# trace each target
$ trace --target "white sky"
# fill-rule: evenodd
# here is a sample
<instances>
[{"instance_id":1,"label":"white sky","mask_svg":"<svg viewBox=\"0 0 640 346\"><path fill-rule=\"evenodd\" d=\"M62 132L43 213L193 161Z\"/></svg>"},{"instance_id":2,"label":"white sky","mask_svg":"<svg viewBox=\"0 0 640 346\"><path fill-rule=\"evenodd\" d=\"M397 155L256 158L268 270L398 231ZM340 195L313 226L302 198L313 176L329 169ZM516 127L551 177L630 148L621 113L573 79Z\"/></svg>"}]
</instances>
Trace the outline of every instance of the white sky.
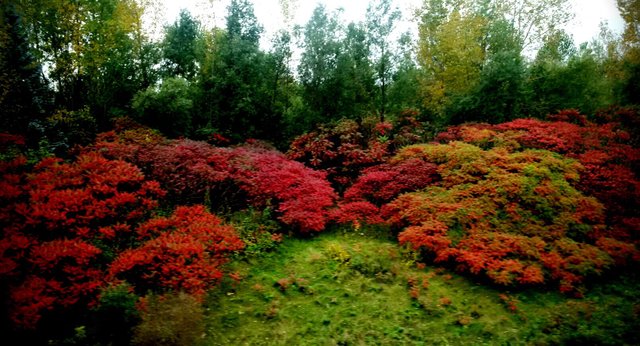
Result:
<instances>
[{"instance_id":1,"label":"white sky","mask_svg":"<svg viewBox=\"0 0 640 346\"><path fill-rule=\"evenodd\" d=\"M309 19L317 3L323 3L329 11L342 7L344 11L342 17L346 22L363 20L365 16L368 0L289 0L293 8L291 21L287 24L282 13L279 0L253 0L255 13L259 21L264 27L263 44L267 45L274 32L281 28L294 24L304 25ZM576 45L589 41L599 33L599 25L601 21L606 20L613 31L619 34L623 29L624 23L616 6L616 0L570 0L575 14L574 20L567 25L567 31L573 35ZM226 10L229 0L159 0L161 7L161 12L155 21L156 27L156 34L161 32L162 24L172 23L176 19L180 9L185 8L208 27L216 26L224 27L225 23ZM413 10L421 4L423 0L395 0L395 4L400 8L403 13L402 21L397 28L403 32L416 27L416 24L411 22Z\"/></svg>"}]
</instances>

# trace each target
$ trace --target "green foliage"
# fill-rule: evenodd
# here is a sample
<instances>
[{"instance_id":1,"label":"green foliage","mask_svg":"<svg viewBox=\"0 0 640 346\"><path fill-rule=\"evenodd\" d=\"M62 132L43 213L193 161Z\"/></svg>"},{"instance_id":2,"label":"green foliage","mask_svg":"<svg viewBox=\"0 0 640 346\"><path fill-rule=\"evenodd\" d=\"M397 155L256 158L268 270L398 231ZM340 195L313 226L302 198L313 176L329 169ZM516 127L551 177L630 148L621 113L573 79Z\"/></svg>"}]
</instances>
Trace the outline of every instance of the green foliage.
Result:
<instances>
[{"instance_id":1,"label":"green foliage","mask_svg":"<svg viewBox=\"0 0 640 346\"><path fill-rule=\"evenodd\" d=\"M40 128L40 123L31 123L31 130L39 129L42 138L39 144L39 149L56 155L60 157L65 157L69 155L69 150L78 145L87 145L94 140L97 132L97 128L96 119L91 115L88 106L78 110L70 111L62 109L57 111L52 115L46 118L44 122Z\"/></svg>"},{"instance_id":2,"label":"green foliage","mask_svg":"<svg viewBox=\"0 0 640 346\"><path fill-rule=\"evenodd\" d=\"M208 127L217 129L225 136L237 142L252 138L258 138L277 141L281 140L280 127L284 110L288 101L282 91L287 82L288 74L284 65L289 53L287 52L288 38L282 37L274 54L268 54L260 50L259 43L262 28L255 16L252 4L245 0L233 0L229 6L226 21L226 31L214 37L215 55L203 63L202 68L205 72L200 80L199 87L201 91L199 104L205 114L202 120Z\"/></svg>"},{"instance_id":3,"label":"green foliage","mask_svg":"<svg viewBox=\"0 0 640 346\"><path fill-rule=\"evenodd\" d=\"M468 121L480 121L494 123L498 123L517 117L523 111L526 94L526 66L525 61L521 54L521 45L512 25L505 20L498 20L490 23L487 29L488 37L485 44L488 45L487 55L482 68L479 81L475 87L468 95L459 97L457 102L451 108L453 123Z\"/></svg>"},{"instance_id":4,"label":"green foliage","mask_svg":"<svg viewBox=\"0 0 640 346\"><path fill-rule=\"evenodd\" d=\"M431 12L425 12L421 19L419 29L420 39L418 43L418 62L425 71L425 75L421 81L421 94L423 98L424 106L434 117L434 121L440 125L448 124L449 120L448 108L452 105L454 99L466 95L478 85L480 74L480 67L483 63L485 54L480 43L485 30L486 20L480 16L473 14L466 14L456 10L450 13L441 14L442 18L433 19ZM465 30L458 30L464 26Z\"/></svg>"},{"instance_id":5,"label":"green foliage","mask_svg":"<svg viewBox=\"0 0 640 346\"><path fill-rule=\"evenodd\" d=\"M196 73L197 42L201 35L198 21L193 18L188 11L182 10L179 15L179 19L172 25L166 28L164 40L162 45L165 62L164 68L168 76L176 76L189 79L194 77Z\"/></svg>"},{"instance_id":6,"label":"green foliage","mask_svg":"<svg viewBox=\"0 0 640 346\"><path fill-rule=\"evenodd\" d=\"M396 23L400 19L401 14L397 7L392 9L391 0L380 0L376 1L371 1L367 10L367 28L372 54L372 59L376 76L376 83L379 89L377 110L380 117L380 122L385 122L385 113L387 109L387 100L388 86L391 81L393 65L392 59L393 55L389 39Z\"/></svg>"},{"instance_id":7,"label":"green foliage","mask_svg":"<svg viewBox=\"0 0 640 346\"><path fill-rule=\"evenodd\" d=\"M12 4L4 3L0 7L0 131L5 131L13 133L26 133L30 121L43 118L45 109L48 105L47 99L48 89L42 77L42 70L29 48L29 43L21 17Z\"/></svg>"},{"instance_id":8,"label":"green foliage","mask_svg":"<svg viewBox=\"0 0 640 346\"><path fill-rule=\"evenodd\" d=\"M363 236L350 229L340 229L312 239L286 239L273 256L263 257L250 262L239 261L231 264L244 278L239 282L229 284L212 293L207 303L209 325L205 342L217 344L339 344L445 344L554 344L579 340L594 340L606 343L633 344L637 337L634 304L628 304L638 299L637 278L609 278L589 291L583 299L568 298L557 293L532 290L517 292L505 292L479 285L475 280L459 276L443 268L431 267L415 261L411 254L383 238ZM513 301L516 311L510 308Z\"/></svg>"},{"instance_id":9,"label":"green foliage","mask_svg":"<svg viewBox=\"0 0 640 346\"><path fill-rule=\"evenodd\" d=\"M339 115L349 118L355 118L362 115L368 114L372 108L372 101L374 97L374 69L370 61L369 56L371 52L370 46L367 42L368 33L366 27L362 24L349 23L346 28L345 36L340 45L340 53L336 56L337 62L336 69L333 73L334 80L328 83L327 87L337 88L338 90L336 97L333 101L334 112L329 117L335 117ZM322 106L326 108L327 104Z\"/></svg>"},{"instance_id":10,"label":"green foliage","mask_svg":"<svg viewBox=\"0 0 640 346\"><path fill-rule=\"evenodd\" d=\"M124 283L116 286L110 286L103 289L99 299L98 306L94 309L90 327L88 332L96 344L103 343L111 343L115 345L123 345L129 343L133 335L133 329L140 321L140 313L135 306L139 298L134 293L132 288Z\"/></svg>"},{"instance_id":11,"label":"green foliage","mask_svg":"<svg viewBox=\"0 0 640 346\"><path fill-rule=\"evenodd\" d=\"M341 52L338 35L340 28L336 13L330 14L323 5L318 4L314 10L312 16L304 27L304 50L301 56L298 71L303 92L303 97L311 114L305 116L304 128L309 128L317 123L332 119L338 115L339 111L335 105L335 101L340 99L338 95L340 91L336 87L336 73L338 58Z\"/></svg>"},{"instance_id":12,"label":"green foliage","mask_svg":"<svg viewBox=\"0 0 640 346\"><path fill-rule=\"evenodd\" d=\"M640 7L640 3L636 0L617 0L618 9L620 10L621 15L625 21L625 29L622 39L623 55L621 61L618 61L620 72L619 78L621 79L621 96L623 102L633 104L640 104L640 91L638 85L640 85L640 50L639 46L640 40L640 31L639 27L640 19L638 15Z\"/></svg>"},{"instance_id":13,"label":"green foliage","mask_svg":"<svg viewBox=\"0 0 640 346\"><path fill-rule=\"evenodd\" d=\"M236 212L231 217L230 221L234 226L239 237L245 244L245 248L241 255L250 257L263 255L276 249L278 245L282 240L282 234L278 233L279 227L277 223L272 217L269 208L260 211L249 208L248 210Z\"/></svg>"},{"instance_id":14,"label":"green foliage","mask_svg":"<svg viewBox=\"0 0 640 346\"><path fill-rule=\"evenodd\" d=\"M179 77L165 79L159 87L151 86L145 90L138 92L133 99L133 107L137 112L140 120L144 123L157 128L167 136L172 137L185 136L190 134L191 128L193 103L191 87L188 81Z\"/></svg>"},{"instance_id":15,"label":"green foliage","mask_svg":"<svg viewBox=\"0 0 640 346\"><path fill-rule=\"evenodd\" d=\"M548 37L529 70L529 83L530 93L527 108L532 115L540 117L553 113L559 110L572 108L579 109L587 114L593 114L599 109L607 107L613 103L614 97L610 91L616 82L610 78L605 78L605 66L595 52L593 45L583 44L576 50L571 39L565 32L559 31Z\"/></svg>"},{"instance_id":16,"label":"green foliage","mask_svg":"<svg viewBox=\"0 0 640 346\"><path fill-rule=\"evenodd\" d=\"M141 314L141 323L136 326L134 336L132 340L133 344L138 345L186 346L198 343L204 335L205 327L204 310L200 302L193 297L184 293L181 292L162 296L149 295L144 298Z\"/></svg>"}]
</instances>

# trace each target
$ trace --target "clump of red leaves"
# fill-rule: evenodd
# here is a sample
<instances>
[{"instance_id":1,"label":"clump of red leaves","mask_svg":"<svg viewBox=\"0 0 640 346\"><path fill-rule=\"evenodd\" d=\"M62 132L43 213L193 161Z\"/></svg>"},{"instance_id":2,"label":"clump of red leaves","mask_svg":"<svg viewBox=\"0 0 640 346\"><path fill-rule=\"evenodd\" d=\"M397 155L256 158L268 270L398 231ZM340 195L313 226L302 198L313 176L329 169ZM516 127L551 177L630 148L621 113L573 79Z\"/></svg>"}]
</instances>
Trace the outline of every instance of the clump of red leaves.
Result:
<instances>
[{"instance_id":1,"label":"clump of red leaves","mask_svg":"<svg viewBox=\"0 0 640 346\"><path fill-rule=\"evenodd\" d=\"M153 291L180 290L199 296L222 277L221 267L229 253L243 249L244 245L231 226L223 225L220 219L206 211L203 206L179 207L170 218L150 218L164 192L158 182L146 180L139 168L127 162L109 159L95 152L89 152L68 163L56 158L45 159L32 169L27 166L24 158L20 157L8 162L0 161L0 222L2 229L0 236L0 277L11 301L9 314L13 322L21 328L35 328L46 312L83 308L96 304L99 293L109 282L126 280L140 292Z\"/></svg>"},{"instance_id":2,"label":"clump of red leaves","mask_svg":"<svg viewBox=\"0 0 640 346\"><path fill-rule=\"evenodd\" d=\"M337 208L332 211L331 216L332 220L341 224L358 222L363 221L370 224L385 223L381 217L379 207L398 197L401 193L419 190L434 183L440 179L436 165L419 159L392 161L364 169L361 176L356 180L354 184L345 191L343 201L339 203Z\"/></svg>"},{"instance_id":3,"label":"clump of red leaves","mask_svg":"<svg viewBox=\"0 0 640 346\"><path fill-rule=\"evenodd\" d=\"M303 232L322 231L326 222L328 210L333 204L335 197L334 191L326 179L326 174L306 167L301 163L289 159L282 154L259 143L231 148L218 148L203 142L187 140L168 140L152 136L146 129L138 129L100 135L99 140L91 150L98 150L108 157L124 159L139 166L147 176L160 182L162 187L168 191L171 200L187 204L196 203L203 203L222 208L242 208L248 205L261 208L274 207L280 221Z\"/></svg>"},{"instance_id":4,"label":"clump of red leaves","mask_svg":"<svg viewBox=\"0 0 640 346\"><path fill-rule=\"evenodd\" d=\"M183 291L198 297L203 297L207 289L216 284L223 276L220 266L225 263L229 254L244 248L244 243L238 238L233 227L222 223L218 217L210 213L201 205L187 207L178 207L170 217L151 219L140 225L136 230L137 239L143 242L141 246L121 252L110 266L108 272L109 281L124 279L135 287L138 292L144 293L148 290L164 290Z\"/></svg>"},{"instance_id":5,"label":"clump of red leaves","mask_svg":"<svg viewBox=\"0 0 640 346\"><path fill-rule=\"evenodd\" d=\"M280 153L275 151L252 147L240 147L228 150L233 169L233 180L249 195L251 205L262 207L274 204L282 222L303 232L324 230L329 208L333 206L335 196L333 189L326 179L325 173L313 170L306 167L301 163L290 160Z\"/></svg>"},{"instance_id":6,"label":"clump of red leaves","mask_svg":"<svg viewBox=\"0 0 640 346\"><path fill-rule=\"evenodd\" d=\"M101 267L107 261L102 255L104 251L95 244L108 244L116 249L126 243L118 241L127 238L133 225L147 217L157 204L156 199L164 194L157 183L145 180L139 169L126 162L106 159L96 153L79 156L75 162L65 163L55 158L45 159L30 172L22 158L0 164L1 185L0 190L0 221L2 228L0 243L0 275L7 283L12 303L11 318L18 325L29 328L33 328L40 318L43 311L76 305L93 303L104 279Z\"/></svg>"},{"instance_id":7,"label":"clump of red leaves","mask_svg":"<svg viewBox=\"0 0 640 346\"><path fill-rule=\"evenodd\" d=\"M485 276L500 285L535 285L558 281L563 292L574 292L586 276L599 274L613 264L613 259L599 240L607 232L604 226L604 208L595 198L586 196L574 188L582 168L577 162L548 151L538 150L512 151L505 147L497 147L487 150L462 142L445 144L414 145L402 149L394 159L398 161L419 159L436 164L441 181L416 192L405 193L382 207L382 213L388 221L402 230L399 236L400 243L409 244L435 261L453 264L458 270Z\"/></svg>"},{"instance_id":8,"label":"clump of red leaves","mask_svg":"<svg viewBox=\"0 0 640 346\"><path fill-rule=\"evenodd\" d=\"M381 123L371 119L365 119L359 123L352 120L342 120L332 126L322 126L316 130L298 137L293 141L287 154L289 158L302 162L309 166L326 172L330 181L340 190L352 183L364 168L384 162L400 146L417 143L423 139L422 125L415 119L416 112L406 111L399 116L395 124L387 122Z\"/></svg>"},{"instance_id":9,"label":"clump of red leaves","mask_svg":"<svg viewBox=\"0 0 640 346\"><path fill-rule=\"evenodd\" d=\"M532 119L520 119L497 125L478 124L453 127L437 137L440 142L459 140L486 148L500 146L520 150L531 148L550 150L578 160L584 168L580 172L580 179L574 185L584 193L595 197L605 205L606 217L605 223L611 226L604 232L598 231L594 237L598 238L597 242L619 263L626 263L630 260L640 260L637 248L640 243L640 200L640 181L638 177L640 166L640 151L637 147L640 118L635 109L608 109L598 114L594 123L575 110L565 110L548 117L551 122Z\"/></svg>"}]
</instances>

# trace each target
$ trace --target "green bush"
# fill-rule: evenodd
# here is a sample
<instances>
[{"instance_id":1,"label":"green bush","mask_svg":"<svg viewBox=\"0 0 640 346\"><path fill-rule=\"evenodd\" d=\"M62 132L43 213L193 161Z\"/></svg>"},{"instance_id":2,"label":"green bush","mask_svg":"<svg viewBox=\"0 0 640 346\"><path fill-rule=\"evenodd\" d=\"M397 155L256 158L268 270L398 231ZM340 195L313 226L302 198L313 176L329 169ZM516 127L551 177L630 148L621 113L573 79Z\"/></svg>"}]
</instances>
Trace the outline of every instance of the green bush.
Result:
<instances>
[{"instance_id":1,"label":"green bush","mask_svg":"<svg viewBox=\"0 0 640 346\"><path fill-rule=\"evenodd\" d=\"M181 292L176 294L161 296L150 295L145 298L141 314L142 321L135 329L133 344L138 345L160 346L179 345L193 345L198 343L204 336L205 327L204 320L204 310L200 302L190 295Z\"/></svg>"}]
</instances>

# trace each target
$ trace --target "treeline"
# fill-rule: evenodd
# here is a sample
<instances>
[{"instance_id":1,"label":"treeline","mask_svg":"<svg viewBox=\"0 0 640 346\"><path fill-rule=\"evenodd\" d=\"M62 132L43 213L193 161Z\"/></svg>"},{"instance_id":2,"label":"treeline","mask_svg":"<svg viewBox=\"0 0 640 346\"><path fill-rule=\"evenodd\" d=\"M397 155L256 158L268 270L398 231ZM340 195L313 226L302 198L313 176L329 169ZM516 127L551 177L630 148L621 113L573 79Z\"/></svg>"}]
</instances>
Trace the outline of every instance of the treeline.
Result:
<instances>
[{"instance_id":1,"label":"treeline","mask_svg":"<svg viewBox=\"0 0 640 346\"><path fill-rule=\"evenodd\" d=\"M130 116L173 137L190 137L220 144L254 138L267 140L282 148L294 137L314 128L318 124L374 116L383 121L408 109L418 113L418 120L436 130L450 124L474 121L497 123L521 117L541 117L564 108L576 108L588 115L611 105L640 104L638 87L640 74L639 0L616 1L627 26L619 38L602 25L601 34L591 42L576 45L569 34L559 28L571 19L567 0L425 0L415 15L419 36L398 33L398 23L412 19L403 18L391 0L371 0L364 22L345 23L340 12L331 12L319 4L305 25L276 33L268 51L259 46L264 31L255 14L251 0L231 0L227 10L225 28L206 28L187 11L182 11L175 22L165 27L162 40L152 40L144 31L141 16L152 8L134 0L36 0L30 1L10 0L1 7L0 46L0 131L26 135L32 148L61 155L74 144L91 142L97 132L108 128L115 117ZM293 52L301 52L295 65Z\"/></svg>"}]
</instances>

